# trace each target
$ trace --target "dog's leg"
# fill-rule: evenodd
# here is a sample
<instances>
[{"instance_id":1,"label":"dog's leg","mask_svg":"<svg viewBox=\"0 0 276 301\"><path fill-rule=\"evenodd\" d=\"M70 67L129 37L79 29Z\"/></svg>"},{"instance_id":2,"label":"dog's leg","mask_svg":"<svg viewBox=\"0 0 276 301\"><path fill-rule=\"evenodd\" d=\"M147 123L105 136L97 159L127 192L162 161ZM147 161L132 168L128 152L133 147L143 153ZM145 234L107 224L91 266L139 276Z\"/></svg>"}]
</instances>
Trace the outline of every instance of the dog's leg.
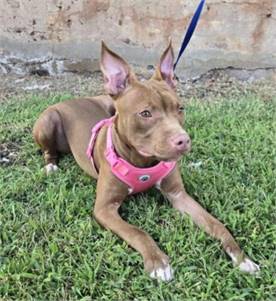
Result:
<instances>
[{"instance_id":1,"label":"dog's leg","mask_svg":"<svg viewBox=\"0 0 276 301\"><path fill-rule=\"evenodd\" d=\"M44 155L45 163L45 169L47 174L57 171L58 167L57 168L58 158L58 152L61 151L65 152L69 151L69 147L66 140L63 130L62 123L61 119L57 111L53 109L49 109L44 112L36 122L34 126L33 133L35 140L42 150Z\"/></svg>"},{"instance_id":2,"label":"dog's leg","mask_svg":"<svg viewBox=\"0 0 276 301\"><path fill-rule=\"evenodd\" d=\"M173 275L173 272L169 264L169 259L159 248L152 238L145 232L123 220L118 214L118 210L122 202L127 196L127 188L123 187L121 190L122 186L116 178L116 182L114 186L114 178L110 182L110 177L100 173L97 185L97 194L94 212L94 216L101 225L115 233L141 254L144 260L144 264L145 270L149 273L152 278L157 278L164 281L168 281L172 279Z\"/></svg>"},{"instance_id":3,"label":"dog's leg","mask_svg":"<svg viewBox=\"0 0 276 301\"><path fill-rule=\"evenodd\" d=\"M176 168L175 171L168 177L162 181L161 186L161 190L168 199L172 203L173 207L180 211L181 213L185 213L191 216L192 220L199 226L204 229L207 233L221 241L224 249L231 258L234 265L239 267L240 270L250 273L256 273L259 269L258 265L257 265L247 257L243 253L233 237L223 224L215 218L204 209L191 197L185 191L179 171Z\"/></svg>"}]
</instances>

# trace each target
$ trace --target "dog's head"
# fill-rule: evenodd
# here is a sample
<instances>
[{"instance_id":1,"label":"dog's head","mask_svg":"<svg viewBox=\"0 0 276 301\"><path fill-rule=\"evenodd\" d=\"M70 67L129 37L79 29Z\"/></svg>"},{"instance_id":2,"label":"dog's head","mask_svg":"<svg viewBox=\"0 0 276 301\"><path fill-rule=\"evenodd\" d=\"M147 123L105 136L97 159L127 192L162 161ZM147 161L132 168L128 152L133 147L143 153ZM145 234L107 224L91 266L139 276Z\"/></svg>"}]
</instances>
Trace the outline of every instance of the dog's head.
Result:
<instances>
[{"instance_id":1,"label":"dog's head","mask_svg":"<svg viewBox=\"0 0 276 301\"><path fill-rule=\"evenodd\" d=\"M159 63L154 74L151 79L143 82L139 81L131 70L130 66L119 56L113 52L102 42L101 61L101 67L104 77L106 91L113 97L115 104L117 116L117 130L128 145L135 149L139 154L145 157L152 157L158 160L176 160L182 155L190 151L191 147L191 141L189 136L183 128L184 116L184 109L180 100L175 91L176 82L174 78L173 67L174 57L171 42L162 55Z\"/></svg>"}]
</instances>

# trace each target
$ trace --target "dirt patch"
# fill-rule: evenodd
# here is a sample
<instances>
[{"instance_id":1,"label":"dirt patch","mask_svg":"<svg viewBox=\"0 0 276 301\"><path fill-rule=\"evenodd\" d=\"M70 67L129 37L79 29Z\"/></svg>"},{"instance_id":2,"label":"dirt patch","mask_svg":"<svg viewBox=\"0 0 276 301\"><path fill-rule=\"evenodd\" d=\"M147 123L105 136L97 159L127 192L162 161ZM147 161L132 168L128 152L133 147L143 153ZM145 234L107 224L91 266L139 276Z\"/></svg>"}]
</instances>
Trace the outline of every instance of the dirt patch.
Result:
<instances>
[{"instance_id":1,"label":"dirt patch","mask_svg":"<svg viewBox=\"0 0 276 301\"><path fill-rule=\"evenodd\" d=\"M0 144L0 166L6 166L12 164L16 161L18 154L19 150L19 146L15 143L11 142L6 143Z\"/></svg>"},{"instance_id":2,"label":"dirt patch","mask_svg":"<svg viewBox=\"0 0 276 301\"><path fill-rule=\"evenodd\" d=\"M276 87L274 77L269 80L258 79L255 77L259 74L253 70L252 72L228 68L230 69L216 70L210 71L200 77L185 81L180 80L180 84L178 88L178 94L184 98L196 98L209 101L221 97L230 99L240 97L249 93L256 94L265 101L269 101L276 97ZM240 76L244 71L244 77Z\"/></svg>"},{"instance_id":3,"label":"dirt patch","mask_svg":"<svg viewBox=\"0 0 276 301\"><path fill-rule=\"evenodd\" d=\"M227 97L238 97L244 94L251 93L258 93L259 97L263 97L266 101L276 97L276 92L275 77L271 80L259 80L255 78L259 73L255 73L239 70L227 69L225 70L213 70L199 77L188 80L183 80L179 77L179 83L177 89L178 94L184 99L195 97L204 100L211 100L220 96ZM55 76L41 76L37 74L26 76L21 76L8 74L0 76L0 102L14 97L23 99L28 95L37 95L46 96L52 94L62 94L67 93L75 97L82 96L92 96L104 93L103 88L103 80L100 72L85 74L77 74L71 73ZM134 68L139 79L149 79L153 72L152 67L148 65L148 68Z\"/></svg>"}]
</instances>

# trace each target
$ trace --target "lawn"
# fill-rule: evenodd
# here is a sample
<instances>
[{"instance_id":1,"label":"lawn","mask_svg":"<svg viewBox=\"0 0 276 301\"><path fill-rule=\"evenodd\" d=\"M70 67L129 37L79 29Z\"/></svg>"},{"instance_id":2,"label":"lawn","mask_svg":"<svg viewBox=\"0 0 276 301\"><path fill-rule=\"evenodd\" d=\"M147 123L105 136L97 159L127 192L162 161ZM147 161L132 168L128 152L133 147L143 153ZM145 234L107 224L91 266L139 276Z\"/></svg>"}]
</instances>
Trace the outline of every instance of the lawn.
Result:
<instances>
[{"instance_id":1,"label":"lawn","mask_svg":"<svg viewBox=\"0 0 276 301\"><path fill-rule=\"evenodd\" d=\"M61 160L59 173L46 177L43 171L43 160L32 140L31 127L41 111L50 104L68 99L69 95L47 97L29 96L22 100L12 99L0 104L0 149L5 156L10 152L9 162L1 162L0 167L0 300L164 300L168 301L181 300L232 300L276 300L276 106L276 99L266 101L253 92L236 98L218 98L210 102L193 99L186 103L186 128L193 140L193 149L191 154L181 160L182 172L187 191L215 216L225 223L247 254L261 266L261 273L256 276L246 275L233 268L231 262L218 243L195 226L188 217L182 216L170 207L169 203L155 190L130 198L123 206L121 213L124 218L147 231L170 257L175 273L175 279L169 283L161 283L152 280L144 273L142 258L124 242L111 233L101 228L91 216L95 195L95 182L83 173L69 155Z\"/></svg>"}]
</instances>

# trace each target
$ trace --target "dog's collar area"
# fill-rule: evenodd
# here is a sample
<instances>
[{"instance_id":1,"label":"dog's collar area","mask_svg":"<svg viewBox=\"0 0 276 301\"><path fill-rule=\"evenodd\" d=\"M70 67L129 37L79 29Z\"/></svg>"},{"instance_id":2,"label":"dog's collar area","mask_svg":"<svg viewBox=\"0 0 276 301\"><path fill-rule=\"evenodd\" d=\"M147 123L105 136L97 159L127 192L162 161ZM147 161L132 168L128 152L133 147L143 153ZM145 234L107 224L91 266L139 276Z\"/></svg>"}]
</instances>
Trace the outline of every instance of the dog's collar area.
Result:
<instances>
[{"instance_id":1,"label":"dog's collar area","mask_svg":"<svg viewBox=\"0 0 276 301\"><path fill-rule=\"evenodd\" d=\"M166 162L162 161L153 167L141 168L134 166L122 158L117 155L114 148L112 137L112 125L115 117L110 117L112 118L102 120L95 125L92 129L91 138L87 150L87 155L95 168L95 164L93 158L93 151L95 143L98 133L103 126L107 126L106 148L105 152L105 156L110 166L112 173L129 187L129 194L132 194L144 191L155 185L156 183L160 183L174 168L176 164L176 161L170 162Z\"/></svg>"}]
</instances>

